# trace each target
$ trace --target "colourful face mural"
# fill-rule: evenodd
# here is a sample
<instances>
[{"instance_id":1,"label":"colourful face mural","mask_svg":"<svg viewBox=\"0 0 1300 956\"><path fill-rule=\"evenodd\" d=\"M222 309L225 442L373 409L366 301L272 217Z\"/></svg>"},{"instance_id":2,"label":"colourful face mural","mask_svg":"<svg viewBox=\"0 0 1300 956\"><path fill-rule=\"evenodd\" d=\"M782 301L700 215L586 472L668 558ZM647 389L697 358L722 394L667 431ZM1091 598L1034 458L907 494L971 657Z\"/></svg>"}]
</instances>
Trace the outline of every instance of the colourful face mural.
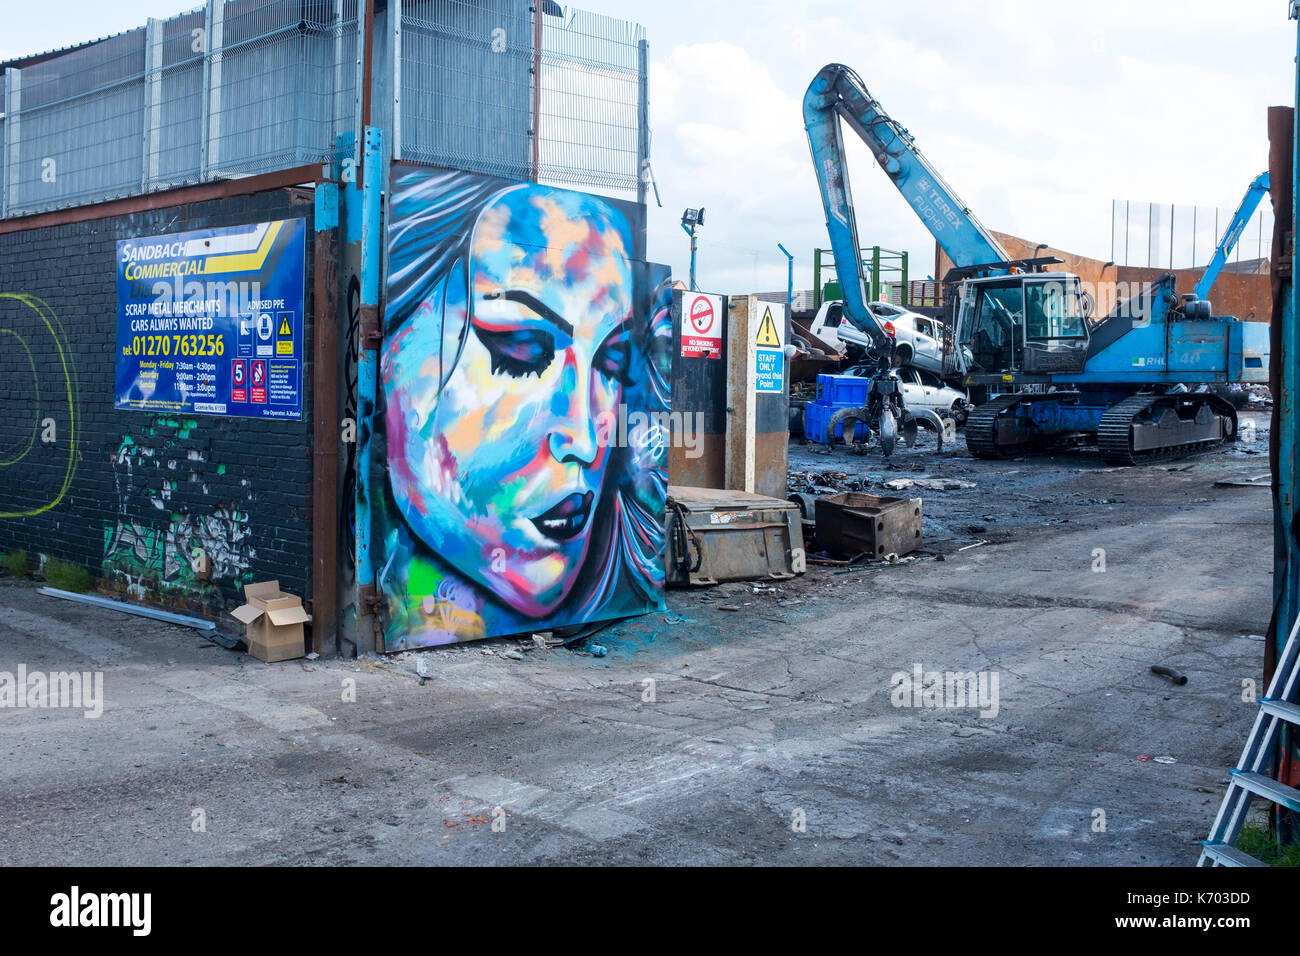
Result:
<instances>
[{"instance_id":1,"label":"colourful face mural","mask_svg":"<svg viewBox=\"0 0 1300 956\"><path fill-rule=\"evenodd\" d=\"M644 264L637 262L629 216L606 199L532 184L507 185L467 174L424 170L399 173L394 184L386 342L381 357L383 423L388 469L388 516L379 584L389 600L389 648L439 643L632 613L662 606L662 452L649 457L612 441L608 424L633 405L646 412L664 408L661 370L646 359L654 323Z\"/></svg>"}]
</instances>

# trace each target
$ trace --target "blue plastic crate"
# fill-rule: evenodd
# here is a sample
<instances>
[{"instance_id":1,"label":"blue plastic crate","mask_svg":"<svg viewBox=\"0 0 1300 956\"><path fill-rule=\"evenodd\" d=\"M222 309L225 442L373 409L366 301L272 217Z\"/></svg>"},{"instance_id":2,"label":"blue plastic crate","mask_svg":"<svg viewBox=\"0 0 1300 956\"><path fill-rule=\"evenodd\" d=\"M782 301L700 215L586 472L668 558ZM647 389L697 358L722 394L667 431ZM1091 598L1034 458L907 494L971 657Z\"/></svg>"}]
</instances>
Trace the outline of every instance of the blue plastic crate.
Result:
<instances>
[{"instance_id":1,"label":"blue plastic crate","mask_svg":"<svg viewBox=\"0 0 1300 956\"><path fill-rule=\"evenodd\" d=\"M837 406L831 406L818 403L808 403L805 407L804 433L807 440L823 444L827 443L827 426L832 415L843 408L859 406L846 404ZM859 422L855 426L854 441L858 443L866 443L868 436L867 426ZM843 423L836 425L834 438L839 439L843 438ZM842 378L846 376L819 376L823 378Z\"/></svg>"},{"instance_id":2,"label":"blue plastic crate","mask_svg":"<svg viewBox=\"0 0 1300 956\"><path fill-rule=\"evenodd\" d=\"M817 383L817 404L844 407L858 407L866 405L870 379L857 376L828 374L818 374Z\"/></svg>"}]
</instances>

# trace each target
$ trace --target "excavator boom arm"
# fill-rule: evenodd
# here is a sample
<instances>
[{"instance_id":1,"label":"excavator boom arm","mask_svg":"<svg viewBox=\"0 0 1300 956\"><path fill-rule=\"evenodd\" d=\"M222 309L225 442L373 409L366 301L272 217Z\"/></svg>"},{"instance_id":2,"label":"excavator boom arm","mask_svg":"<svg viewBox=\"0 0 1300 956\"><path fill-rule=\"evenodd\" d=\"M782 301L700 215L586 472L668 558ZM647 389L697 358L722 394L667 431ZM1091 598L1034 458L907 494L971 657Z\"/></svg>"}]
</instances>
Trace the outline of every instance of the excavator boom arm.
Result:
<instances>
[{"instance_id":1,"label":"excavator boom arm","mask_svg":"<svg viewBox=\"0 0 1300 956\"><path fill-rule=\"evenodd\" d=\"M880 341L886 335L866 308L866 294L855 216L846 166L840 117L866 143L872 154L957 267L1004 262L1009 257L916 147L909 133L885 113L852 70L840 64L829 64L818 73L806 92L803 103L804 120L826 216L827 225L846 313L854 324Z\"/></svg>"},{"instance_id":2,"label":"excavator boom arm","mask_svg":"<svg viewBox=\"0 0 1300 956\"><path fill-rule=\"evenodd\" d=\"M1253 180L1217 247L1202 277L1193 289L1197 299L1205 299L1236 245L1264 195L1269 191L1270 185L1269 174L1266 170Z\"/></svg>"}]
</instances>

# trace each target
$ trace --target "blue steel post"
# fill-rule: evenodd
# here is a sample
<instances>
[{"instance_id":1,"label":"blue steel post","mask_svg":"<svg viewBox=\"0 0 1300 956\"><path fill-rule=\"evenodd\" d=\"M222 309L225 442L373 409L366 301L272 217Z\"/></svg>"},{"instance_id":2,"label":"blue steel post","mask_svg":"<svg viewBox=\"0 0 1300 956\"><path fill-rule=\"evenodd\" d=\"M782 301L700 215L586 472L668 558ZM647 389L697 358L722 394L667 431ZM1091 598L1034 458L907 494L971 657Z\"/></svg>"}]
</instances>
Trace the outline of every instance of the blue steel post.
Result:
<instances>
[{"instance_id":1,"label":"blue steel post","mask_svg":"<svg viewBox=\"0 0 1300 956\"><path fill-rule=\"evenodd\" d=\"M1274 541L1273 606L1270 637L1273 642L1271 660L1280 660L1291 629L1296 624L1300 591L1300 540L1296 518L1296 487L1300 472L1296 395L1300 384L1300 331L1295 320L1300 307L1300 288L1296 285L1294 273L1294 238L1297 191L1300 187L1300 23L1297 23L1295 97L1290 126L1290 209L1280 210L1275 229L1284 238L1281 247L1274 246L1273 272L1279 281L1274 287L1275 307L1271 347L1272 370L1276 373L1272 437L1275 468L1273 494ZM1300 833L1295 814L1280 810L1276 818L1278 840L1283 844L1300 842ZM1283 755L1296 759L1295 738L1292 728L1284 727L1278 745L1277 779L1291 784L1284 774ZM1279 147L1279 137L1287 134L1275 126L1270 109L1270 168L1281 172L1284 149ZM1297 3L1291 3L1290 19L1297 19Z\"/></svg>"},{"instance_id":2,"label":"blue steel post","mask_svg":"<svg viewBox=\"0 0 1300 956\"><path fill-rule=\"evenodd\" d=\"M787 317L791 317L793 313L792 305L793 301L793 266L794 258L782 244L778 242L778 247L782 253L786 255L788 262L787 293Z\"/></svg>"},{"instance_id":3,"label":"blue steel post","mask_svg":"<svg viewBox=\"0 0 1300 956\"><path fill-rule=\"evenodd\" d=\"M1279 255L1292 261L1273 264L1282 276L1280 340L1272 342L1272 352L1281 354L1278 366L1280 394L1275 397L1275 440L1278 444L1276 481L1274 494L1275 532L1275 560L1274 577L1275 605L1272 635L1276 660L1281 658L1283 649L1300 609L1300 538L1296 520L1296 487L1300 472L1300 447L1297 442L1300 425L1296 401L1300 383L1300 331L1297 327L1297 317L1300 313L1300 290L1294 273L1295 243L1293 238L1283 245ZM1296 201L1300 187L1300 25L1298 21L1296 43L1297 65L1294 107L1291 132L1291 201L1284 235L1294 237L1297 219ZM1278 836L1281 843L1300 843L1300 828L1293 813L1278 812ZM1279 754L1288 754L1295 760L1296 735L1293 728L1286 727L1279 742ZM1291 17L1297 20L1297 4L1291 5Z\"/></svg>"},{"instance_id":4,"label":"blue steel post","mask_svg":"<svg viewBox=\"0 0 1300 956\"><path fill-rule=\"evenodd\" d=\"M1300 586L1300 545L1295 524L1295 487L1300 465L1297 455L1297 389L1300 385L1300 330L1296 326L1298 287L1293 274L1283 282L1283 308L1280 342L1274 342L1272 348L1280 354L1279 380L1280 394L1275 397L1277 413L1278 470L1275 496L1275 574L1276 606L1274 628L1275 643L1279 655L1297 616L1297 591ZM1296 109L1293 115L1291 168L1292 180L1291 228L1294 230L1297 189L1300 185L1300 151L1296 147L1300 140L1300 67L1297 67ZM1297 57L1300 58L1300 22L1297 26ZM1292 248L1282 249L1282 256L1293 255Z\"/></svg>"},{"instance_id":5,"label":"blue steel post","mask_svg":"<svg viewBox=\"0 0 1300 956\"><path fill-rule=\"evenodd\" d=\"M1283 317L1284 343L1283 349L1284 363L1283 398L1280 421L1286 465L1284 490L1291 559L1286 578L1289 599L1279 632L1278 647L1279 653L1297 618L1297 594L1300 587L1300 568L1296 559L1300 552L1293 520L1295 483L1300 470L1296 441L1300 425L1297 421L1295 400L1300 381L1300 333L1295 319L1300 313L1300 287L1294 279L1294 238L1292 244L1284 249L1283 254L1293 256ZM1296 204L1300 182L1300 101L1300 18L1297 18L1297 80L1291 156L1292 180L1290 233L1294 236L1297 221Z\"/></svg>"},{"instance_id":6,"label":"blue steel post","mask_svg":"<svg viewBox=\"0 0 1300 956\"><path fill-rule=\"evenodd\" d=\"M369 126L364 129L361 195L360 355L358 364L357 481L355 520L357 600L359 614L375 614L374 627L378 635L379 596L376 591L371 549L371 452L372 420L377 396L379 352L382 336L379 314L380 277L382 269L383 238L381 232L381 200L384 178L382 135L379 128Z\"/></svg>"},{"instance_id":7,"label":"blue steel post","mask_svg":"<svg viewBox=\"0 0 1300 956\"><path fill-rule=\"evenodd\" d=\"M690 238L690 265L689 269L690 291L697 291L696 281L695 277L696 271L696 238L695 227L693 224L689 226L684 222L680 224Z\"/></svg>"}]
</instances>

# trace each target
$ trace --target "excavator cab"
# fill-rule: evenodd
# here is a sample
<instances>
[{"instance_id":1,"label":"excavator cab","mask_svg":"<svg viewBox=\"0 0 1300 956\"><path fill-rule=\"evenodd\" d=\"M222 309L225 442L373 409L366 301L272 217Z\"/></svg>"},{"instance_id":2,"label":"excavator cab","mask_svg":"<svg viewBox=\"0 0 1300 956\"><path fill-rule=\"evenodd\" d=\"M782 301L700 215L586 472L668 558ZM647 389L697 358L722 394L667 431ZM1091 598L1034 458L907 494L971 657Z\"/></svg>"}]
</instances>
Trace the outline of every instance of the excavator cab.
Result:
<instances>
[{"instance_id":1,"label":"excavator cab","mask_svg":"<svg viewBox=\"0 0 1300 956\"><path fill-rule=\"evenodd\" d=\"M957 326L957 370L964 375L1040 374L1082 372L1088 352L1089 326L1079 277L1065 273L1030 273L966 280L962 286L962 297Z\"/></svg>"}]
</instances>

